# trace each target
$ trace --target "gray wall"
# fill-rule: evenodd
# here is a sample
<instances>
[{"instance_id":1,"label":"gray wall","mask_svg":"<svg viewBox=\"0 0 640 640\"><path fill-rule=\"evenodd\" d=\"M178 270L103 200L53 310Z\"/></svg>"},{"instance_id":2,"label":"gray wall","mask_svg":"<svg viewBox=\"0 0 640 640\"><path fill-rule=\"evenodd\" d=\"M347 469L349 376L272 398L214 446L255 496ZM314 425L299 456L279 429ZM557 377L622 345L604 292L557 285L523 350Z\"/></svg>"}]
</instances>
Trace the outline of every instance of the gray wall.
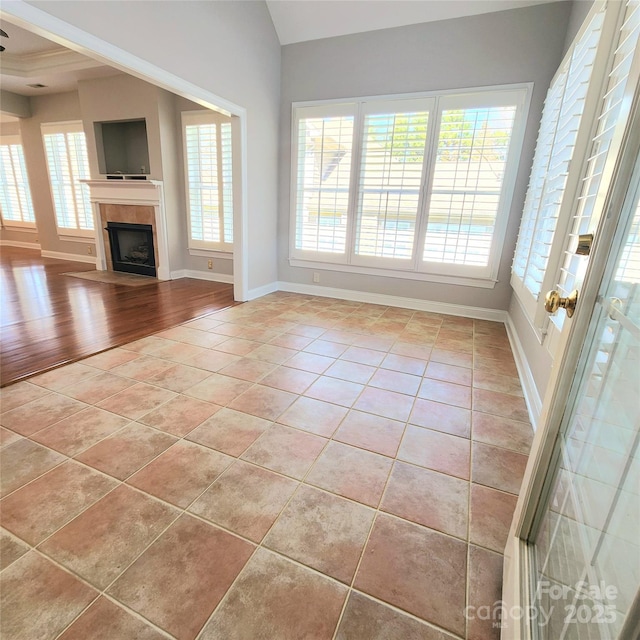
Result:
<instances>
[{"instance_id":1,"label":"gray wall","mask_svg":"<svg viewBox=\"0 0 640 640\"><path fill-rule=\"evenodd\" d=\"M567 28L564 46L563 53L567 52L594 3L594 0L572 0L571 12L569 22Z\"/></svg>"},{"instance_id":2,"label":"gray wall","mask_svg":"<svg viewBox=\"0 0 640 640\"><path fill-rule=\"evenodd\" d=\"M289 45L282 48L282 68L279 205L279 253L278 274L280 280L298 283L312 283L312 269L293 268L288 264L289 240L291 146L290 142L291 102L460 88L534 81L534 90L524 147L499 273L499 281L494 290L320 270L321 286L334 287L494 309L507 309L511 298L510 270L545 93L561 59L571 6L567 1L471 17L409 26Z\"/></svg>"},{"instance_id":3,"label":"gray wall","mask_svg":"<svg viewBox=\"0 0 640 640\"><path fill-rule=\"evenodd\" d=\"M187 2L172 0L152 3L136 0L125 3L100 0L88 4L83 1L36 1L29 4L176 75L247 109L247 156L249 289L269 284L277 280L277 193L279 104L280 92L280 45L265 3L250 1ZM10 10L9 1L2 4L4 8Z\"/></svg>"}]
</instances>

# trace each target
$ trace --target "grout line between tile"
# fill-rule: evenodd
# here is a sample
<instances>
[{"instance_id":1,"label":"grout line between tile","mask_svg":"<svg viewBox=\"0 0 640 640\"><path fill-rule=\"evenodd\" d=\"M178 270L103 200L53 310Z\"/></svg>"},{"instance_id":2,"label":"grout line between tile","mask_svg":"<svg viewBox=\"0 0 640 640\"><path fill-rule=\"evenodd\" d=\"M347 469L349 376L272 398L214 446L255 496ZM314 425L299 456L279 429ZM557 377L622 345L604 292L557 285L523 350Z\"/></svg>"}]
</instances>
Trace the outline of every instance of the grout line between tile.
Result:
<instances>
[{"instance_id":1,"label":"grout line between tile","mask_svg":"<svg viewBox=\"0 0 640 640\"><path fill-rule=\"evenodd\" d=\"M333 581L345 587L345 584L325 574L284 555L267 547L263 546L264 540L268 537L269 533L273 528L286 508L287 508L300 489L301 485L311 486L315 489L332 496L340 498L361 506L363 506L361 502L347 498L313 485L307 484L306 480L308 476L315 467L319 459L324 453L331 442L341 442L337 440L334 440L334 436L339 429L344 419L344 417L334 430L329 438L327 438L323 447L307 470L302 479L294 478L294 479L298 484L295 490L292 494L289 499L279 512L268 531L264 535L260 543L256 545L254 542L240 535L235 533L216 523L208 520L188 511L189 508L221 478L228 472L235 463L236 460L240 460L242 455L253 445L249 445L238 457L229 456L232 460L228 467L211 483L200 493L184 508L178 507L157 497L140 490L133 486L127 484L128 487L144 495L169 506L180 513L156 536L128 566L123 570L119 574L102 592L102 594L113 602L117 602L109 596L106 596L105 593L113 584L117 580L128 570L130 566L136 562L140 556L146 552L148 548L154 544L163 535L164 535L169 528L174 525L178 518L182 517L185 514L189 514L188 515L227 532L232 535L255 545L254 551L249 559L232 584L228 589L218 605L214 610L209 618L198 633L198 637L199 637L211 618L226 599L239 577L243 573L244 569L251 560L259 548L267 549L269 552L285 558L289 561L315 573ZM376 512L375 513L364 544L360 553L360 556L350 584L347 587L347 592L341 613L338 620L334 634L337 634L349 598L349 594L353 591L358 591L353 588L360 566L363 560L365 551L368 544L379 513L383 513L387 516L403 521L412 523L416 526L423 526L392 514L388 514L380 510L382 504L388 487L395 463L398 460L396 451L396 456L384 456L387 458L391 459L392 463L389 469L383 490L379 501L377 507L372 509ZM370 317L376 319L382 318L384 312L382 312L377 316L370 316L366 314L358 314L356 311L365 305L359 304L355 309L351 308L342 319L335 319L331 322L331 326L322 326L310 324L309 326L315 326L323 331L319 335L312 339L311 343L322 338L322 336L331 331L342 331L346 333L350 333L355 336L354 343L358 336L362 336L375 335L374 331L367 328L367 331L363 333L358 333L354 331L352 326L345 327L341 324L343 320L350 317L356 318L361 317L366 318ZM237 324L237 326L262 326L257 322L254 324L246 320L260 311L245 314L239 313L240 306L237 307L232 307L216 312L205 314L199 317L203 318L216 315L216 313L222 313L236 310L236 313L232 315L232 319L223 319L221 323ZM282 328L278 331L276 336L272 336L267 342L256 340L262 344L266 344L280 336L291 334L292 335L299 335L289 333L297 326L307 324L314 319L312 318L307 318L305 322L299 319L293 320L284 320L285 323L289 322L292 326L285 325L286 328ZM469 537L470 533L470 501L471 491L469 491L468 517L467 520L467 571L465 597L468 603L469 592L468 594L469 586L469 563L468 561L470 545ZM186 440L186 437L203 422L197 425L188 433L181 436L175 436L175 434L169 434L177 438L176 442L175 442L157 456L148 462L142 467L133 473L136 473L144 468L166 452L171 447L178 442L183 441L193 444L199 444ZM139 417L135 420L122 416L130 420L130 422L114 433L117 433L134 423L143 424L143 423L137 421L144 418L149 413L158 409L174 398L172 398L162 403L150 411ZM70 457L66 457L67 459L46 472L47 473L70 460L74 460L78 464L85 466L93 471L105 476L113 480L114 478L92 467ZM400 334L388 336L392 339L390 346L386 350L382 349L372 349L388 355L392 353L393 345L399 341L400 341ZM137 353L139 357L143 355L169 361L175 365L183 363L174 359L160 357L156 356L151 353L147 353L139 351L132 351L132 353ZM293 307L288 307L284 304L282 304L283 309L281 312L279 307L272 312L277 314L273 318L274 320L283 315L290 315L291 309ZM404 614L409 616L428 626L433 626L431 623L416 617L409 613L401 610L388 603L384 602L385 605L395 610L400 611ZM437 341L437 337L444 326L443 322L441 320L438 326L438 330L435 335L433 342L430 346L432 351L436 347ZM120 374L115 374L111 374L130 380L131 380L135 383L141 382L165 389L167 387L161 387L152 383L134 378L129 378ZM348 407L346 407L347 411L346 417L353 408L360 396L369 385L368 383L363 385L363 388L354 402ZM115 479L117 483L111 491L107 492L104 497L113 491L121 485L134 474L131 474L127 479L123 480ZM405 435L409 424L409 420L404 420L404 426L402 435L399 442L401 442ZM318 300L318 297L312 297L308 300L292 309L297 309L305 306L308 302ZM210 348L204 347L206 349L217 351L216 347L234 337L236 336L227 336L227 338L215 346ZM293 428L300 432L315 435L318 437L324 437L302 429L285 425L289 428ZM471 370L473 377L474 368L475 350L472 345L471 358L472 356L472 363ZM98 501L97 501L79 513L61 527L56 530L57 531L80 515ZM403 322L406 328L417 312L413 312L411 315L407 316L406 322ZM380 364L374 367L375 370L371 377L380 369L389 370L382 366L383 359ZM198 329L194 327L189 328L195 331L201 331L206 334L216 327L212 327L211 329L207 330ZM286 478L291 478L287 476L271 469L266 469L270 472ZM412 408L415 404L415 401L418 396L417 394L405 394L409 397L413 397ZM241 460L245 464L250 464L259 468L266 468L246 460ZM39 553L57 565L59 564L52 559L40 552L38 548L34 550ZM169 433L148 425L143 425L165 434ZM276 363L276 367L286 366L289 359L282 363ZM96 367L96 375L102 372L110 372L110 370L103 370ZM50 393L60 393L65 396L61 391L54 391L41 386ZM441 535L445 535L451 537L456 540L460 540L460 539L445 533L438 531ZM115 434L110 434L101 440L91 445L93 446ZM425 365L425 370L422 376L415 376L424 379L426 377L427 367ZM199 318L193 318L178 326L182 326ZM471 433L469 438L470 448L473 441L473 433ZM179 395L183 395L189 389L186 389L180 392L173 392ZM201 369L211 375L217 372L210 371L207 369ZM364 594L369 598L378 601L378 599L368 594ZM299 353L303 353L304 349L292 349ZM336 362L341 359L342 354L337 358L333 358L334 362ZM269 374L265 374L258 382L254 382L253 384L259 384L262 379ZM472 335L474 339L473 343L475 343L475 329L474 327ZM198 445L211 450L218 451L210 447L207 447L203 445ZM64 567L61 568L75 576L73 572L68 570ZM275 420L271 421L273 423L270 427L277 423L279 417ZM16 491L37 479L36 478L19 488ZM431 358L430 357L424 359L427 365ZM369 450L359 447L354 447L363 450L371 453ZM303 397L304 392L296 394L299 397ZM467 481L470 489L471 485L471 478ZM123 606L128 611L130 610L125 606L118 602L119 606ZM338 344L345 344L337 341L329 340ZM465 386L469 386L473 389L473 381L470 385L462 385ZM44 445L39 445L51 450L56 451ZM139 618L146 621L142 616L135 614ZM45 429L52 426L58 422L48 425ZM470 468L471 470L472 459L470 456ZM427 325L429 329L433 329L432 325ZM385 311L392 308L390 306L384 309ZM250 353L246 355L241 357L250 357ZM39 545L43 544L46 539L40 542ZM35 548L30 545L28 545L31 550ZM312 315L318 312L314 309ZM373 508L369 505L363 505L369 508ZM326 302L324 298L321 298L322 302ZM78 576L82 581L86 583L86 581ZM344 408L344 405L335 405ZM165 340L172 340L168 338L162 338ZM412 413L410 410L408 419ZM30 440L31 436L25 436ZM180 343L181 341L175 341L172 342ZM371 347L360 347L364 349ZM102 397L101 401L107 399ZM318 375L325 375L325 372ZM326 376L335 379L333 376ZM379 415L381 414L374 413L373 415ZM406 464L413 464L402 461ZM274 305L279 305L277 301ZM328 323L323 321L323 325ZM389 371L395 371L393 368ZM394 390L382 389L385 390L392 391ZM126 349L126 345L122 348ZM394 354L398 356L402 354ZM399 373L407 373L401 371ZM378 387L370 387L374 389ZM347 445L351 447L355 445ZM82 451L86 451L89 447ZM42 473L38 478L42 477ZM95 406L86 404L88 406ZM414 465L419 467L421 465ZM378 453L377 455L383 455Z\"/></svg>"}]
</instances>

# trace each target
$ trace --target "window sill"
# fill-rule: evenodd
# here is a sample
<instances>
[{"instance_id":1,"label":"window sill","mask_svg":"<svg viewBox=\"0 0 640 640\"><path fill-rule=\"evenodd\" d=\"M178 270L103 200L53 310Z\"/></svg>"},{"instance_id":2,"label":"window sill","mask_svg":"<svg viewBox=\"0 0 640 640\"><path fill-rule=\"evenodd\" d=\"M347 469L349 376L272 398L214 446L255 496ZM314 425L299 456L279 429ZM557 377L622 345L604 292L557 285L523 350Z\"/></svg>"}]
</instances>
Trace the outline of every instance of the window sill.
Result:
<instances>
[{"instance_id":1,"label":"window sill","mask_svg":"<svg viewBox=\"0 0 640 640\"><path fill-rule=\"evenodd\" d=\"M35 223L29 223L7 222L2 222L2 228L9 231L17 231L37 233L37 229Z\"/></svg>"},{"instance_id":2,"label":"window sill","mask_svg":"<svg viewBox=\"0 0 640 640\"><path fill-rule=\"evenodd\" d=\"M76 242L90 244L94 244L96 240L92 232L88 232L93 235L82 235L71 233L72 232L67 233L59 232L58 236L61 241Z\"/></svg>"},{"instance_id":3,"label":"window sill","mask_svg":"<svg viewBox=\"0 0 640 640\"><path fill-rule=\"evenodd\" d=\"M351 273L420 281L490 289L494 289L497 281L489 278L477 278L458 276L450 276L418 272L385 269L315 261L290 258L289 263L292 267L310 268Z\"/></svg>"},{"instance_id":4,"label":"window sill","mask_svg":"<svg viewBox=\"0 0 640 640\"><path fill-rule=\"evenodd\" d=\"M198 256L202 257L215 258L225 260L233 260L233 252L222 251L214 249L191 248L191 246L188 250L191 256Z\"/></svg>"}]
</instances>

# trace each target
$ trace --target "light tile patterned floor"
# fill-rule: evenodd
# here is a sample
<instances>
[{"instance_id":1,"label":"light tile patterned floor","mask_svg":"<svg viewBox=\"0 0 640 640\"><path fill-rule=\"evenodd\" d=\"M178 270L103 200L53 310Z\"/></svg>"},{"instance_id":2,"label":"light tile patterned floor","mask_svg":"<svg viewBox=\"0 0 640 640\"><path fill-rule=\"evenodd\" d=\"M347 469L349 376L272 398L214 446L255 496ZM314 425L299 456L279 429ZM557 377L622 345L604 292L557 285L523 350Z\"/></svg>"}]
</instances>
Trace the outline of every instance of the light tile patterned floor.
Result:
<instances>
[{"instance_id":1,"label":"light tile patterned floor","mask_svg":"<svg viewBox=\"0 0 640 640\"><path fill-rule=\"evenodd\" d=\"M502 552L532 435L505 328L496 323L323 298L277 293L179 326L1 390L2 634L3 639L184 639L435 640L499 638L492 622L465 618L465 606L490 605L500 598Z\"/></svg>"}]
</instances>

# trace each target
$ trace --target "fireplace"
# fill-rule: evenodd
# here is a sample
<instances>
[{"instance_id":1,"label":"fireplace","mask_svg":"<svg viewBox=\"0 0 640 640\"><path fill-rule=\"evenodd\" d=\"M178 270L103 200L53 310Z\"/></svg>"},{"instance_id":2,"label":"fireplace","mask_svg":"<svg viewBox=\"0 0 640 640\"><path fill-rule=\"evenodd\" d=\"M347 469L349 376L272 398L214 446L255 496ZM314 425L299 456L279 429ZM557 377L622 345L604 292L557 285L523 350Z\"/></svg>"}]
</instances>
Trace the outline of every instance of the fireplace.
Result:
<instances>
[{"instance_id":1,"label":"fireplace","mask_svg":"<svg viewBox=\"0 0 640 640\"><path fill-rule=\"evenodd\" d=\"M141 224L134 224L119 222L108 222L105 230L108 231L113 270L120 271L156 277L156 268L153 237L153 225Z\"/></svg>"},{"instance_id":2,"label":"fireplace","mask_svg":"<svg viewBox=\"0 0 640 640\"><path fill-rule=\"evenodd\" d=\"M107 227L108 223L149 225L153 227L154 271L146 269L144 273L150 273L162 281L172 279L169 248L169 238L167 232L167 216L165 208L162 182L151 180L87 180L83 183L88 185L93 209L95 229L100 230L96 235L96 270L111 270L115 269L112 258L110 235Z\"/></svg>"}]
</instances>

